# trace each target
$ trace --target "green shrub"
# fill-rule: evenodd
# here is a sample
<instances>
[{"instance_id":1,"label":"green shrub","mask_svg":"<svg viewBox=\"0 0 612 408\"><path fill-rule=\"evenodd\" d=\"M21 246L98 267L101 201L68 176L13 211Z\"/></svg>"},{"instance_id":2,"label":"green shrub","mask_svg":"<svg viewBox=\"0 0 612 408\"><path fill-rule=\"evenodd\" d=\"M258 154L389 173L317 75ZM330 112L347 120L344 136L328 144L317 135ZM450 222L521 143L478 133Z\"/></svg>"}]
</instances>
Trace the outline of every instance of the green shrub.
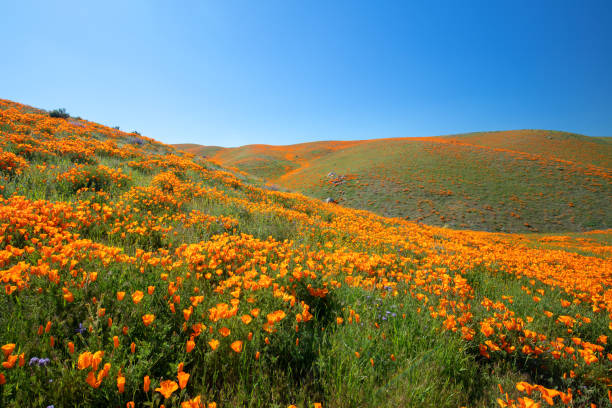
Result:
<instances>
[{"instance_id":1,"label":"green shrub","mask_svg":"<svg viewBox=\"0 0 612 408\"><path fill-rule=\"evenodd\" d=\"M58 108L60 109L55 109L49 112L49 116L55 118L61 118L66 119L70 117L65 108Z\"/></svg>"}]
</instances>

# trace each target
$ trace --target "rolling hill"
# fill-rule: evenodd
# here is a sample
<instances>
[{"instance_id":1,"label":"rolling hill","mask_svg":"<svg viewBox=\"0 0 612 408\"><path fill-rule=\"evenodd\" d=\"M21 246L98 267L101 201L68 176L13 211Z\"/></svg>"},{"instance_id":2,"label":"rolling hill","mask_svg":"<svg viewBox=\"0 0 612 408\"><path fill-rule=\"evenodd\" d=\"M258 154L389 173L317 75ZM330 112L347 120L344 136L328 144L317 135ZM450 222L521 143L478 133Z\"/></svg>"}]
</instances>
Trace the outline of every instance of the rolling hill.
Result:
<instances>
[{"instance_id":1,"label":"rolling hill","mask_svg":"<svg viewBox=\"0 0 612 408\"><path fill-rule=\"evenodd\" d=\"M0 103L0 407L123 407L178 408L269 407L277 408L460 407L608 406L611 402L612 340L612 230L567 234L511 234L443 228L326 203L300 194L263 188L249 176L135 133L127 133L79 118L54 118L46 111L6 100ZM337 172L342 163L371 168L372 150L379 142L328 142L292 148L249 147L238 151L259 152L294 163L274 177L298 184L301 174L315 174L333 163ZM455 141L435 142L428 140L414 144L387 140L378 150L399 159L422 166L443 149L484 162L506 147L464 148ZM563 174L599 173L603 164L565 164ZM539 169L538 158L525 159L503 151L508 163L527 161ZM419 152L424 162L407 158L408 152ZM365 182L346 173L345 182ZM422 176L447 180L432 171ZM481 174L475 163L470 171Z\"/></svg>"},{"instance_id":2,"label":"rolling hill","mask_svg":"<svg viewBox=\"0 0 612 408\"><path fill-rule=\"evenodd\" d=\"M175 146L196 155L205 155L208 159L259 177L265 182L322 199L330 196L348 207L370 210L387 217L400 217L433 225L489 231L532 232L581 231L612 227L612 138L596 138L563 132L538 130L483 132L439 137L380 139L345 142L318 142L284 146L252 145L235 148L211 148L195 145L179 145Z\"/></svg>"}]
</instances>

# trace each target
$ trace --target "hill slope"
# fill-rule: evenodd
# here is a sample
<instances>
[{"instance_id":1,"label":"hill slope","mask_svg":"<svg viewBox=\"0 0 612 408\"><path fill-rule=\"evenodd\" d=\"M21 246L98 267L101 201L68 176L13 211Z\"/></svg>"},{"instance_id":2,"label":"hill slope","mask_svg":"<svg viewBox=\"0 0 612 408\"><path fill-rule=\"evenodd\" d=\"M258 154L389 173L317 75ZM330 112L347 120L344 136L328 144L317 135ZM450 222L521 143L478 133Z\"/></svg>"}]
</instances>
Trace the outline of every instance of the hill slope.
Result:
<instances>
[{"instance_id":1,"label":"hill slope","mask_svg":"<svg viewBox=\"0 0 612 408\"><path fill-rule=\"evenodd\" d=\"M491 407L501 401L509 407L551 402L581 406L608 404L612 355L612 235L609 230L572 235L506 234L455 230L424 225L321 202L302 195L257 188L242 175L149 139L78 119L52 119L43 111L0 99L0 352L0 407L94 406L201 407L345 407ZM314 157L325 146L303 150Z\"/></svg>"},{"instance_id":2,"label":"hill slope","mask_svg":"<svg viewBox=\"0 0 612 408\"><path fill-rule=\"evenodd\" d=\"M579 231L612 227L612 139L596 138L561 132L534 130L522 130L421 138L380 139L351 142L320 142L286 146L257 145L215 150L208 155L210 159L226 166L231 166L260 177L271 183L318 198L332 197L348 207L371 210L385 216L400 217L435 225L494 231L524 232L529 231ZM197 154L203 149L192 146L190 152Z\"/></svg>"}]
</instances>

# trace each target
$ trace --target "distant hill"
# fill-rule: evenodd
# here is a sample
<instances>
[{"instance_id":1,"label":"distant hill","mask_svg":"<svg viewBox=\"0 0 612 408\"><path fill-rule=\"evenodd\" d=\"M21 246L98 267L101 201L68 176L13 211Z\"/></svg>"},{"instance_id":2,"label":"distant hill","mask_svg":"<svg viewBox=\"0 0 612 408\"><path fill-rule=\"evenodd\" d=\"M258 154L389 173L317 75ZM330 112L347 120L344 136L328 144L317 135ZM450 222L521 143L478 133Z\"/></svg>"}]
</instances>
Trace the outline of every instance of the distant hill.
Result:
<instances>
[{"instance_id":1,"label":"distant hill","mask_svg":"<svg viewBox=\"0 0 612 408\"><path fill-rule=\"evenodd\" d=\"M178 144L173 146L177 147L176 148L187 152L201 156L206 157L213 155L220 150L224 150L225 148L217 146L203 146L195 144Z\"/></svg>"},{"instance_id":2,"label":"distant hill","mask_svg":"<svg viewBox=\"0 0 612 408\"><path fill-rule=\"evenodd\" d=\"M371 210L385 216L400 217L434 225L494 231L525 232L580 231L612 227L612 139L549 130L515 130L507 131L483 132L435 137L382 139L355 141L326 141L285 146L249 145L236 148L225 148L190 145L175 146L193 154L202 155L225 166L231 166L261 178L265 182L320 198L332 197L348 207Z\"/></svg>"}]
</instances>

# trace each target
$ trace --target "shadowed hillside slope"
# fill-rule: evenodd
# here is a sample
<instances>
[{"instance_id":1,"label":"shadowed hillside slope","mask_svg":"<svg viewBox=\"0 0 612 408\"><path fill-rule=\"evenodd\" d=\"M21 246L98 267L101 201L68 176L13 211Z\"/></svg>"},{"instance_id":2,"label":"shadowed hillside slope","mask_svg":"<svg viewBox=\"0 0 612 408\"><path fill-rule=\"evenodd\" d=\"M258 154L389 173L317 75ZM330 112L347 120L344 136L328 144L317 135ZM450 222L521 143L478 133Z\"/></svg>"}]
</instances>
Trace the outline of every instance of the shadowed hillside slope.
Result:
<instances>
[{"instance_id":1,"label":"shadowed hillside slope","mask_svg":"<svg viewBox=\"0 0 612 408\"><path fill-rule=\"evenodd\" d=\"M579 231L612 227L612 139L590 137L562 132L538 130L519 130L421 138L378 139L352 142L320 142L286 146L257 145L217 150L209 158L221 164L234 167L262 178L267 182L320 198L332 197L348 207L371 210L385 216L400 217L435 225L494 231L526 232L531 231ZM192 147L191 152L198 154L198 148Z\"/></svg>"}]
</instances>

